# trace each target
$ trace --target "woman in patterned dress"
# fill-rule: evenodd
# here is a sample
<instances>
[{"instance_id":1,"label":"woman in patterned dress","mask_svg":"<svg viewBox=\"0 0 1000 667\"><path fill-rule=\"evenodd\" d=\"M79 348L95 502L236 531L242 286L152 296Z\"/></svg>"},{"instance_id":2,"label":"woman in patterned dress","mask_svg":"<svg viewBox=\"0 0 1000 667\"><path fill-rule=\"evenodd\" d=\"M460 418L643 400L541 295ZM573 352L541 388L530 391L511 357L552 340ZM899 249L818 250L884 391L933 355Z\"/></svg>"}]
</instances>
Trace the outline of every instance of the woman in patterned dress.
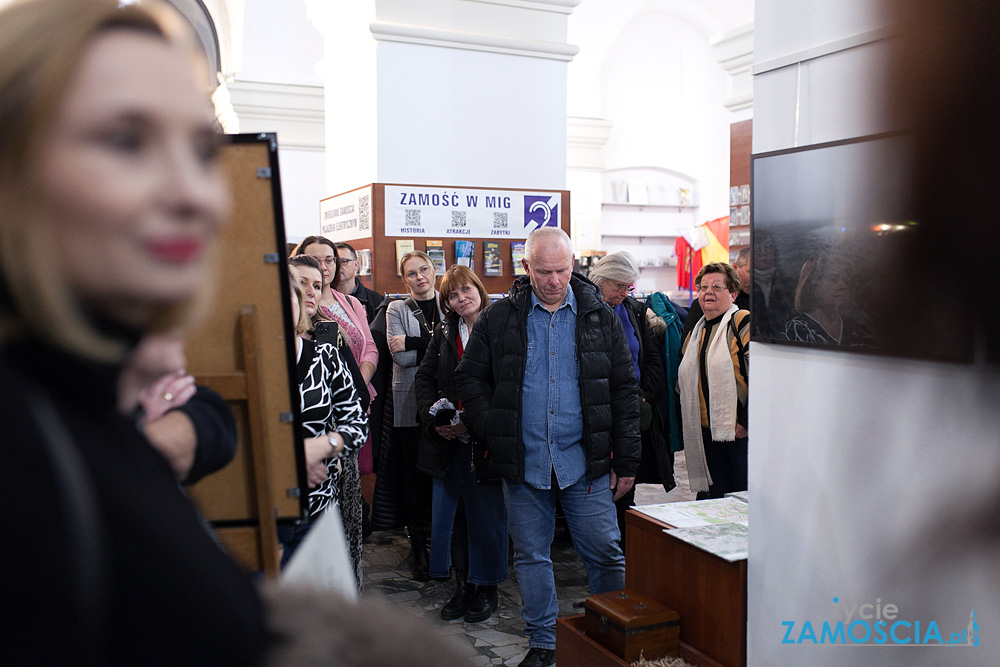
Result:
<instances>
[{"instance_id":1,"label":"woman in patterned dress","mask_svg":"<svg viewBox=\"0 0 1000 667\"><path fill-rule=\"evenodd\" d=\"M346 530L349 520L361 527L360 490L352 492L349 485L344 484L344 476L351 474L349 463L357 460L357 451L367 438L368 426L349 372L335 347L302 338L310 326L298 277L293 275L291 282L293 319L296 323L295 340L297 365L296 370L299 388L303 429L308 437L304 440L307 480L312 490L309 495L309 517L317 516L333 504L342 512ZM347 535L356 582L360 590L362 565L360 531ZM308 523L283 532L283 540L290 554L308 531Z\"/></svg>"},{"instance_id":2,"label":"woman in patterned dress","mask_svg":"<svg viewBox=\"0 0 1000 667\"><path fill-rule=\"evenodd\" d=\"M292 252L293 257L305 255L317 260L321 274L322 288L318 298L318 315L339 324L342 334L346 339L367 387L357 387L359 392L368 390L370 400L375 398L376 392L371 383L378 361L379 354L370 330L364 305L352 296L342 294L335 289L338 278L339 255L333 242L321 236L311 236L305 238ZM356 456L357 461L349 463L358 467L360 476L373 472L372 447L370 437Z\"/></svg>"}]
</instances>

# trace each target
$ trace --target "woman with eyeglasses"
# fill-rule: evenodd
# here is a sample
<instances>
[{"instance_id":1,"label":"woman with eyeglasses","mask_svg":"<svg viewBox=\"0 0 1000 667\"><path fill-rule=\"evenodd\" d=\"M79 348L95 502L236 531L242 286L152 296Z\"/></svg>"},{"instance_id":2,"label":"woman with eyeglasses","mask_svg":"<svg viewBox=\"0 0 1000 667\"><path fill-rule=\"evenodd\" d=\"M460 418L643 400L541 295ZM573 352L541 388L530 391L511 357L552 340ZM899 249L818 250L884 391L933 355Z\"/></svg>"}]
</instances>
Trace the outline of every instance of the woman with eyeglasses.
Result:
<instances>
[{"instance_id":1,"label":"woman with eyeglasses","mask_svg":"<svg viewBox=\"0 0 1000 667\"><path fill-rule=\"evenodd\" d=\"M403 455L404 519L411 547L413 578L418 581L427 581L429 577L429 562L425 525L429 517L431 478L417 470L417 460L420 438L420 430L414 386L414 379L435 327L445 318L438 304L438 294L435 288L435 270L430 257L422 251L413 251L402 256L398 265L409 294L407 299L390 302L386 316L387 342L394 361L392 383L394 407L394 435Z\"/></svg>"},{"instance_id":2,"label":"woman with eyeglasses","mask_svg":"<svg viewBox=\"0 0 1000 667\"><path fill-rule=\"evenodd\" d=\"M665 360L657 336L652 333L651 322L659 321L661 325L666 325L645 305L630 294L639 276L639 269L635 260L629 253L621 251L609 254L598 261L591 270L588 276L601 290L603 300L613 309L620 319L632 359L640 392L639 396L642 449L640 468L636 476L636 483L661 483L667 492L674 487L673 468L673 454L664 435L665 416L661 410L661 401L668 394L665 384ZM634 504L635 486L616 503L622 550L625 544L625 512Z\"/></svg>"},{"instance_id":3,"label":"woman with eyeglasses","mask_svg":"<svg viewBox=\"0 0 1000 667\"><path fill-rule=\"evenodd\" d=\"M750 329L750 312L738 309L734 302L741 288L739 277L734 267L721 262L704 265L695 280L703 314L683 343L678 378L686 462L691 490L698 493L698 498L721 498L727 493L747 490L747 434L748 352Z\"/></svg>"}]
</instances>

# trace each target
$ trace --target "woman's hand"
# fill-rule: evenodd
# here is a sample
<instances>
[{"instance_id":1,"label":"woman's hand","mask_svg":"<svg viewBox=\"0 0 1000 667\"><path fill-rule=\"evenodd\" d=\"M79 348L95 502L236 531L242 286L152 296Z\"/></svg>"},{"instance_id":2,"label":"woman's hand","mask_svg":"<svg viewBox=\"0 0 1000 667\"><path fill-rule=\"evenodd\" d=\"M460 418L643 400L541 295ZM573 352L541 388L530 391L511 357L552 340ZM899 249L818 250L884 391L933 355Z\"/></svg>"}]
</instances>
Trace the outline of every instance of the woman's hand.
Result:
<instances>
[{"instance_id":1,"label":"woman's hand","mask_svg":"<svg viewBox=\"0 0 1000 667\"><path fill-rule=\"evenodd\" d=\"M405 334L388 337L388 343L390 351L393 354L399 353L405 351Z\"/></svg>"},{"instance_id":2,"label":"woman's hand","mask_svg":"<svg viewBox=\"0 0 1000 667\"><path fill-rule=\"evenodd\" d=\"M735 438L746 438L748 435L747 428L741 424L737 423L735 427Z\"/></svg>"},{"instance_id":3,"label":"woman's hand","mask_svg":"<svg viewBox=\"0 0 1000 667\"><path fill-rule=\"evenodd\" d=\"M452 440L464 433L467 432L465 425L460 421L456 426L436 426L435 429L440 436L448 440Z\"/></svg>"},{"instance_id":4,"label":"woman's hand","mask_svg":"<svg viewBox=\"0 0 1000 667\"><path fill-rule=\"evenodd\" d=\"M194 377L182 371L168 373L142 390L139 394L139 402L143 409L143 417L140 423L143 427L163 417L169 410L183 405L194 396L196 390Z\"/></svg>"},{"instance_id":5,"label":"woman's hand","mask_svg":"<svg viewBox=\"0 0 1000 667\"><path fill-rule=\"evenodd\" d=\"M328 476L326 460L338 456L343 452L345 445L343 438L339 433L333 433L305 439L304 443L306 460L307 481L310 488L314 488L326 480ZM338 443L335 447L331 442L330 435Z\"/></svg>"}]
</instances>

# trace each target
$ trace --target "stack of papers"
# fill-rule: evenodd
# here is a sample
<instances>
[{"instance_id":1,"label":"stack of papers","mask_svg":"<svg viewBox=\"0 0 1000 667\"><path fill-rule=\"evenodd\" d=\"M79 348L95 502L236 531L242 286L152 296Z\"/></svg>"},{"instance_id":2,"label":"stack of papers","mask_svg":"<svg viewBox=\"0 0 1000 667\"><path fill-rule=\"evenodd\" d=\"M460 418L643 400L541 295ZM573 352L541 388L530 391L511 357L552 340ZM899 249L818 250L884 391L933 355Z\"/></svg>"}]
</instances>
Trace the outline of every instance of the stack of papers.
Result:
<instances>
[{"instance_id":1,"label":"stack of papers","mask_svg":"<svg viewBox=\"0 0 1000 667\"><path fill-rule=\"evenodd\" d=\"M675 527L664 531L675 537L731 562L748 558L748 504L744 496L679 503L669 503L636 507L635 510Z\"/></svg>"}]
</instances>

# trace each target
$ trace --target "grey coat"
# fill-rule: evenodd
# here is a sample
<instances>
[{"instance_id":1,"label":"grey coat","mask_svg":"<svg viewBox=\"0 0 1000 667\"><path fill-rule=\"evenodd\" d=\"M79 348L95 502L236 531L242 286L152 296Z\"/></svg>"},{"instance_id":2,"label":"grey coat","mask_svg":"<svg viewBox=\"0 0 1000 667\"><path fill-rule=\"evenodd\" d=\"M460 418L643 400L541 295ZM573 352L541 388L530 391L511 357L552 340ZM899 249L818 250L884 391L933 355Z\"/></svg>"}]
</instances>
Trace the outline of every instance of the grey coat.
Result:
<instances>
[{"instance_id":1,"label":"grey coat","mask_svg":"<svg viewBox=\"0 0 1000 667\"><path fill-rule=\"evenodd\" d=\"M406 350L392 355L393 361L392 387L394 406L394 426L418 426L415 391L413 387L414 380L419 364L419 354L417 350ZM430 338L430 334L422 327L406 303L405 298L389 303L386 316L386 340L401 334L412 337L423 337ZM435 305L438 301L438 292L434 291Z\"/></svg>"}]
</instances>

